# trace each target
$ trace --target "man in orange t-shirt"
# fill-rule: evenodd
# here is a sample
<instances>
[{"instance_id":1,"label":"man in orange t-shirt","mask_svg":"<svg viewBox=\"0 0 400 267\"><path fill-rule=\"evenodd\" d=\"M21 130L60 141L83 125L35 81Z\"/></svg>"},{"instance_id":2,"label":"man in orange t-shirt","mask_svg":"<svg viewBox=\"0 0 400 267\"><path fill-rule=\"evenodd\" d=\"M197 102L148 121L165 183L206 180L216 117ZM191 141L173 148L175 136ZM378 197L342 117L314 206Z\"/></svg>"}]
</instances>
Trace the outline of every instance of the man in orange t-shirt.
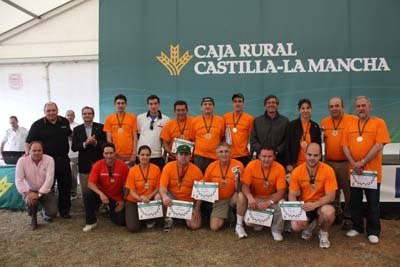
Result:
<instances>
[{"instance_id":1,"label":"man in orange t-shirt","mask_svg":"<svg viewBox=\"0 0 400 267\"><path fill-rule=\"evenodd\" d=\"M176 154L171 151L173 146L174 138L184 139L190 141L190 135L192 127L192 123L193 119L192 117L188 116L188 106L186 102L182 100L179 100L174 103L174 111L176 118L169 121L163 128L160 135L162 142L164 150L168 153L168 160L176 160Z\"/></svg>"},{"instance_id":2,"label":"man in orange t-shirt","mask_svg":"<svg viewBox=\"0 0 400 267\"><path fill-rule=\"evenodd\" d=\"M236 207L237 198L238 182L236 176L243 172L244 170L243 164L239 161L231 158L231 146L224 142L217 145L217 151L218 159L210 164L207 168L203 179L207 182L211 182L218 183L219 200L213 203L210 221L210 226L211 230L216 231L220 230L224 224L225 221L229 216L230 207Z\"/></svg>"},{"instance_id":3,"label":"man in orange t-shirt","mask_svg":"<svg viewBox=\"0 0 400 267\"><path fill-rule=\"evenodd\" d=\"M379 205L380 191L380 186L382 179L382 150L384 145L390 142L390 136L386 125L383 119L376 117L372 117L370 113L372 105L368 97L364 96L360 96L355 99L355 109L358 120L350 124L346 130L342 142L343 150L350 164L350 168L357 174L363 174L363 171L374 171L377 175L377 189L368 189L351 187L351 197L350 204L351 216L353 225L351 230L345 235L353 237L365 231L362 207L363 192L366 195L368 210L366 230L368 237L370 243L375 244L379 242L379 237L381 229L380 224L380 209Z\"/></svg>"},{"instance_id":4,"label":"man in orange t-shirt","mask_svg":"<svg viewBox=\"0 0 400 267\"><path fill-rule=\"evenodd\" d=\"M232 153L232 158L239 160L245 166L250 162L248 146L249 138L252 129L253 123L253 118L254 117L243 111L244 105L244 97L242 93L237 93L232 96L233 107L233 111L227 113L223 116L227 132L229 128L230 138L228 138L228 134L226 132L226 142L231 145Z\"/></svg>"},{"instance_id":5,"label":"man in orange t-shirt","mask_svg":"<svg viewBox=\"0 0 400 267\"><path fill-rule=\"evenodd\" d=\"M106 118L103 130L107 135L107 142L113 143L116 148L116 154L118 158L124 161L128 161L128 165L134 165L136 160L137 132L137 123L135 115L125 111L127 104L127 99L125 95L119 94L114 99L114 103L116 110L115 114L111 114Z\"/></svg>"},{"instance_id":6,"label":"man in orange t-shirt","mask_svg":"<svg viewBox=\"0 0 400 267\"><path fill-rule=\"evenodd\" d=\"M324 132L325 154L325 162L334 169L339 189L336 193L336 198L334 204L336 215L335 224L342 224L342 229L347 230L351 230L350 211L350 190L349 179L348 162L341 146L344 131L350 123L356 119L356 117L352 115L344 113L344 107L343 100L338 97L332 97L328 103L328 108L331 115L321 120L321 129L322 127ZM343 192L345 202L344 208L341 207L340 194L340 188Z\"/></svg>"},{"instance_id":7,"label":"man in orange t-shirt","mask_svg":"<svg viewBox=\"0 0 400 267\"><path fill-rule=\"evenodd\" d=\"M223 118L214 114L214 110L215 104L213 98L209 97L204 97L201 102L201 106L202 114L194 118L192 124L191 139L195 142L194 157L194 162L201 170L204 173L208 165L212 162L217 159L216 150L217 146L223 138L225 130L225 127Z\"/></svg>"},{"instance_id":8,"label":"man in orange t-shirt","mask_svg":"<svg viewBox=\"0 0 400 267\"><path fill-rule=\"evenodd\" d=\"M161 175L159 192L160 192L164 207L172 206L172 200L177 200L195 202L195 200L191 197L194 181L199 181L203 179L202 171L197 166L190 162L191 154L190 147L186 145L180 145L177 149L177 160L167 163L163 169ZM201 215L200 211L201 201L197 199L195 205L191 219L185 221L188 227L193 230L199 229L201 226ZM167 232L171 227L173 223L172 218L166 218L164 228Z\"/></svg>"},{"instance_id":9,"label":"man in orange t-shirt","mask_svg":"<svg viewBox=\"0 0 400 267\"><path fill-rule=\"evenodd\" d=\"M242 184L242 194L239 195L238 204L237 221L236 232L239 236L243 223L243 217L248 207L250 210L265 210L269 208L274 210L273 222L271 228L272 237L276 241L282 241L283 222L280 208L278 202L284 198L286 190L285 169L281 164L275 161L275 149L271 146L263 146L259 152L259 159L251 161L247 166L241 180ZM262 229L262 226L253 226L257 229Z\"/></svg>"},{"instance_id":10,"label":"man in orange t-shirt","mask_svg":"<svg viewBox=\"0 0 400 267\"><path fill-rule=\"evenodd\" d=\"M321 157L321 148L319 144L315 143L310 143L306 148L306 162L296 167L293 171L290 180L289 193L288 197L289 201L297 201L297 196L300 195L300 200L304 201L303 208L307 215L308 221L291 221L292 230L296 232L302 231L302 238L307 240L311 238L313 231L317 224L320 226L319 236L320 242L320 248L329 248L330 244L328 232L335 219L335 209L330 203L334 201L337 188L337 184L334 170L328 165L320 161Z\"/></svg>"}]
</instances>

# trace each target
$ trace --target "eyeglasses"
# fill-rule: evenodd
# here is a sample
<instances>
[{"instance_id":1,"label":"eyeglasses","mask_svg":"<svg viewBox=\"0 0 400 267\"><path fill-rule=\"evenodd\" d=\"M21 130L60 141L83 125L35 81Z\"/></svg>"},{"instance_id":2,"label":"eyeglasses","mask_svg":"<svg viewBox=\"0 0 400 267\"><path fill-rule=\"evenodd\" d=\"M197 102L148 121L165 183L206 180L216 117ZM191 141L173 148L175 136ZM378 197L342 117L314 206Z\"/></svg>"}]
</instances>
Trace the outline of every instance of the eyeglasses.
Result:
<instances>
[{"instance_id":1,"label":"eyeglasses","mask_svg":"<svg viewBox=\"0 0 400 267\"><path fill-rule=\"evenodd\" d=\"M154 122L155 122L153 119L150 123L150 130L153 130L154 128Z\"/></svg>"}]
</instances>

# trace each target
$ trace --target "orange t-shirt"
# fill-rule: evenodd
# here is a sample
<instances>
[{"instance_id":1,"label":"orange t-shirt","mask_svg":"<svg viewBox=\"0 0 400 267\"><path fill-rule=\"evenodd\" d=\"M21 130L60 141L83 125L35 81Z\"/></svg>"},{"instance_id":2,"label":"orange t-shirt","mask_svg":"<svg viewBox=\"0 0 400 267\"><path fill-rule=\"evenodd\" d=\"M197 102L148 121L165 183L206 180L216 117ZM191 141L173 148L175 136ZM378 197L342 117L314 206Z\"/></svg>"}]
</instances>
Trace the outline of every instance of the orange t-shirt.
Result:
<instances>
[{"instance_id":1,"label":"orange t-shirt","mask_svg":"<svg viewBox=\"0 0 400 267\"><path fill-rule=\"evenodd\" d=\"M206 169L204 177L204 181L209 182L213 182L218 183L219 196L219 200L230 199L236 190L235 174L235 170L238 166L240 168L240 172L243 173L244 169L243 164L239 161L231 158L228 168L223 168L221 175L220 161L218 160L211 163ZM222 183L222 176L225 176L225 184ZM226 177L225 175L226 172Z\"/></svg>"},{"instance_id":2,"label":"orange t-shirt","mask_svg":"<svg viewBox=\"0 0 400 267\"><path fill-rule=\"evenodd\" d=\"M158 166L154 164L150 163L149 168L143 169L143 176L140 170L139 164L130 169L126 182L125 186L126 188L136 192L139 195L144 195L149 196L153 193L155 189L159 187L160 177L161 172ZM128 195L127 200L135 203L140 202L133 197L129 194ZM147 182L149 186L148 190L145 187L145 178L147 173L147 169L148 171Z\"/></svg>"},{"instance_id":3,"label":"orange t-shirt","mask_svg":"<svg viewBox=\"0 0 400 267\"><path fill-rule=\"evenodd\" d=\"M181 121L178 125L178 122L176 118L169 121L163 128L160 135L160 138L166 142L171 146L172 146L174 138L181 138L182 133L183 131L184 139L186 140L190 140L190 133L191 133L193 117L187 116L186 123Z\"/></svg>"},{"instance_id":4,"label":"orange t-shirt","mask_svg":"<svg viewBox=\"0 0 400 267\"><path fill-rule=\"evenodd\" d=\"M285 171L284 167L275 160L269 169L264 168L264 176L262 170L261 160L257 159L258 160L253 160L247 165L244 173L241 178L241 182L249 187L252 195L257 198L266 198L272 194L276 193L280 189L286 189ZM265 185L265 177L268 181L267 187Z\"/></svg>"},{"instance_id":5,"label":"orange t-shirt","mask_svg":"<svg viewBox=\"0 0 400 267\"><path fill-rule=\"evenodd\" d=\"M306 147L302 147L301 145L304 140L305 142L306 140L307 144L310 144L311 142L310 129L311 123L303 123L302 121L303 133L300 139L300 146L297 163L296 166L298 166L305 162L306 160L305 154L306 152ZM305 140L304 139L304 134L305 136Z\"/></svg>"},{"instance_id":6,"label":"orange t-shirt","mask_svg":"<svg viewBox=\"0 0 400 267\"><path fill-rule=\"evenodd\" d=\"M111 132L112 136L112 141L116 148L116 155L123 157L131 157L133 150L133 142L134 134L137 134L137 126L136 115L125 111L125 116L119 116L117 117L116 113L111 114L106 118L103 130L105 132ZM119 123L121 124L122 131L117 130L120 128Z\"/></svg>"},{"instance_id":7,"label":"orange t-shirt","mask_svg":"<svg viewBox=\"0 0 400 267\"><path fill-rule=\"evenodd\" d=\"M207 133L206 126L203 120L203 116L199 115L193 119L192 126L191 138L195 143L195 147L194 154L200 156L213 159L217 159L216 149L218 144L220 143L224 135L225 130L225 126L223 118L217 115L213 115L211 124L211 118L205 119L208 129L211 125L210 132L211 136L210 138L206 138Z\"/></svg>"},{"instance_id":8,"label":"orange t-shirt","mask_svg":"<svg viewBox=\"0 0 400 267\"><path fill-rule=\"evenodd\" d=\"M247 113L243 112L239 120L239 116L233 117L233 112L228 112L223 116L225 125L230 127L231 135L232 139L231 152L232 158L236 158L245 156L249 156L248 145L249 137L252 129L253 123L253 117ZM237 129L236 133L233 132L233 128Z\"/></svg>"},{"instance_id":9,"label":"orange t-shirt","mask_svg":"<svg viewBox=\"0 0 400 267\"><path fill-rule=\"evenodd\" d=\"M344 137L342 141L342 146L347 146L349 149L354 160L356 161L360 161L365 157L375 144L385 144L390 143L390 136L386 124L383 119L376 117L370 117L366 125L362 134L363 140L362 142L357 142L357 137L359 136L358 125L358 120L352 122L344 132ZM378 183L382 182L382 150L371 160L364 165L364 170L373 171L378 171ZM360 123L360 132L363 128L365 123Z\"/></svg>"},{"instance_id":10,"label":"orange t-shirt","mask_svg":"<svg viewBox=\"0 0 400 267\"><path fill-rule=\"evenodd\" d=\"M320 161L319 164L315 179L315 184L316 188L314 190L311 188L310 179L307 169L307 164L303 163L294 169L291 176L289 189L292 191L297 192L300 190L300 196L302 201L306 202L314 202L326 195L326 192L332 192L338 189L334 170L328 165Z\"/></svg>"},{"instance_id":11,"label":"orange t-shirt","mask_svg":"<svg viewBox=\"0 0 400 267\"><path fill-rule=\"evenodd\" d=\"M192 163L189 163L187 171L182 180L181 186L179 188L178 169L178 164L176 160L165 165L162 171L160 182L160 187L163 187L174 196L176 200L178 200L194 202L194 199L191 197L194 181L199 181L203 179L203 176L201 171L197 166ZM182 176L183 172L181 167L179 167L179 172Z\"/></svg>"},{"instance_id":12,"label":"orange t-shirt","mask_svg":"<svg viewBox=\"0 0 400 267\"><path fill-rule=\"evenodd\" d=\"M325 154L325 159L327 160L340 161L347 160L347 159L344 153L341 145L344 132L348 125L354 121L357 121L357 117L353 115L348 114L344 114L341 120L335 120L334 122L331 116L326 117L321 121L321 125L324 130ZM336 131L334 130L336 126Z\"/></svg>"}]
</instances>

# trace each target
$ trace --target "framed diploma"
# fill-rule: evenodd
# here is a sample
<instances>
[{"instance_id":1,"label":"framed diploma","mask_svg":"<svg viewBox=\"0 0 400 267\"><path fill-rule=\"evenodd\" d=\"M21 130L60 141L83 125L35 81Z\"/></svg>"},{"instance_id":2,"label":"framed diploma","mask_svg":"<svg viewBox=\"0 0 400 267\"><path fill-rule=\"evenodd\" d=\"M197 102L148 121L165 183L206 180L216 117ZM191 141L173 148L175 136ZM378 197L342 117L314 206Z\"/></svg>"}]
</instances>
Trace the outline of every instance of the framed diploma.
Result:
<instances>
[{"instance_id":1,"label":"framed diploma","mask_svg":"<svg viewBox=\"0 0 400 267\"><path fill-rule=\"evenodd\" d=\"M201 200L213 203L220 198L219 197L218 183L204 182L195 181L193 186L192 193L192 197L197 200Z\"/></svg>"},{"instance_id":2,"label":"framed diploma","mask_svg":"<svg viewBox=\"0 0 400 267\"><path fill-rule=\"evenodd\" d=\"M281 211L283 220L288 220L307 221L307 218L306 213L302 207L304 203L303 201L282 201L280 204Z\"/></svg>"},{"instance_id":3,"label":"framed diploma","mask_svg":"<svg viewBox=\"0 0 400 267\"><path fill-rule=\"evenodd\" d=\"M173 204L172 205L168 207L166 216L169 217L173 218L190 220L192 217L193 208L194 204L191 202L186 201L172 200Z\"/></svg>"},{"instance_id":4,"label":"framed diploma","mask_svg":"<svg viewBox=\"0 0 400 267\"><path fill-rule=\"evenodd\" d=\"M160 199L156 201L151 201L147 203L141 202L137 203L138 208L138 212L139 220L143 220L156 218L163 217L162 203Z\"/></svg>"},{"instance_id":5,"label":"framed diploma","mask_svg":"<svg viewBox=\"0 0 400 267\"><path fill-rule=\"evenodd\" d=\"M274 211L273 209L268 209L261 211L248 209L246 212L244 219L246 223L248 223L270 227L272 224L273 219Z\"/></svg>"},{"instance_id":6,"label":"framed diploma","mask_svg":"<svg viewBox=\"0 0 400 267\"><path fill-rule=\"evenodd\" d=\"M377 172L375 171L363 171L361 175L357 174L354 170L350 170L350 186L353 187L369 189L377 189Z\"/></svg>"},{"instance_id":7,"label":"framed diploma","mask_svg":"<svg viewBox=\"0 0 400 267\"><path fill-rule=\"evenodd\" d=\"M190 141L178 138L174 138L174 139L171 150L172 153L176 153L177 149L178 146L183 145L188 145L190 147L191 151L192 155L193 154L194 144L194 142L190 142Z\"/></svg>"}]
</instances>

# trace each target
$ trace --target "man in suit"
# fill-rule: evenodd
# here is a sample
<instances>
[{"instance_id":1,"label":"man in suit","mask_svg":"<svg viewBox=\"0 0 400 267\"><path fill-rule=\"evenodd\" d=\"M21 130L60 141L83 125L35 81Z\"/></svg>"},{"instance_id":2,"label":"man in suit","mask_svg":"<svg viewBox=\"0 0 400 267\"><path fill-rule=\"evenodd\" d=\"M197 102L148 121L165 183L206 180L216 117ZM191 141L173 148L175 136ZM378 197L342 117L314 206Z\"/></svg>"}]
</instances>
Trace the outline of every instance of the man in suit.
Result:
<instances>
[{"instance_id":1,"label":"man in suit","mask_svg":"<svg viewBox=\"0 0 400 267\"><path fill-rule=\"evenodd\" d=\"M102 158L102 152L101 147L106 141L106 136L103 130L103 124L99 123L93 122L94 114L94 108L86 106L82 108L82 116L84 123L80 125L75 127L73 131L72 144L72 151L79 151L78 159L79 177L81 187L82 191L82 194L87 190L88 178L91 168L94 163Z\"/></svg>"}]
</instances>

